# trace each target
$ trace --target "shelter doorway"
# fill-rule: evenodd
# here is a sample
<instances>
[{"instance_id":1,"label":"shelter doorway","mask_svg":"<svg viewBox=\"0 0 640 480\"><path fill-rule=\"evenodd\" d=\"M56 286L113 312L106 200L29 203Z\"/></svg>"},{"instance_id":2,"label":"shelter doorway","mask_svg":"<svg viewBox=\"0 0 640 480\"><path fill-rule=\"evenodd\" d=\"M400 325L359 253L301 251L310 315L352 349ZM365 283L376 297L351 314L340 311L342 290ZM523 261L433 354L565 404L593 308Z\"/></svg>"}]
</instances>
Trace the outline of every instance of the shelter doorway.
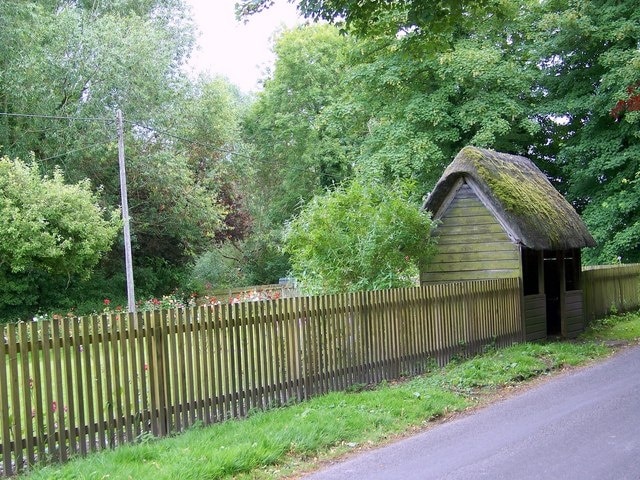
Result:
<instances>
[{"instance_id":1,"label":"shelter doorway","mask_svg":"<svg viewBox=\"0 0 640 480\"><path fill-rule=\"evenodd\" d=\"M546 296L547 336L556 336L562 334L561 315L561 299L562 277L560 274L557 255L557 252L553 251L544 253L544 289Z\"/></svg>"}]
</instances>

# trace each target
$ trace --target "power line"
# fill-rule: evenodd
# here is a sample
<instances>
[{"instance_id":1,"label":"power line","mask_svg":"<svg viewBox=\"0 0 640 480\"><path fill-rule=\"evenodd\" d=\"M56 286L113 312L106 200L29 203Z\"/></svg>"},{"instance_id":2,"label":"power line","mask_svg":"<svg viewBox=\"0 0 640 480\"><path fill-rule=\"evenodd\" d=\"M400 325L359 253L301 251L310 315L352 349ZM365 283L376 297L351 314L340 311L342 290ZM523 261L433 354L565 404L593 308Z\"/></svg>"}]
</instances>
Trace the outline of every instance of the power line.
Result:
<instances>
[{"instance_id":1,"label":"power line","mask_svg":"<svg viewBox=\"0 0 640 480\"><path fill-rule=\"evenodd\" d=\"M36 114L14 113L6 112L0 112L1 116L15 117L30 118L51 119L60 120L74 120L91 121L110 122L114 122L114 118L100 117L87 117L65 116L48 115Z\"/></svg>"},{"instance_id":2,"label":"power line","mask_svg":"<svg viewBox=\"0 0 640 480\"><path fill-rule=\"evenodd\" d=\"M195 145L207 148L211 150L227 154L239 156L251 160L250 156L239 152L214 146L209 143L183 137L165 130L154 127L150 127L140 122L124 119L123 122L149 131L155 132L161 135ZM72 116L54 115L32 114L20 113L0 112L0 116L44 119L55 120L72 120L87 121L110 122L114 122L114 118L100 117L90 117ZM48 160L65 155L63 154L57 156L45 159ZM68 152L66 153L72 153L76 150Z\"/></svg>"},{"instance_id":3,"label":"power line","mask_svg":"<svg viewBox=\"0 0 640 480\"><path fill-rule=\"evenodd\" d=\"M94 147L112 142L112 140L108 140L108 141L101 142L93 144L67 151L66 152L49 157L42 159L38 159L39 162L43 162L51 160L65 156L70 154L89 149Z\"/></svg>"},{"instance_id":4,"label":"power line","mask_svg":"<svg viewBox=\"0 0 640 480\"><path fill-rule=\"evenodd\" d=\"M148 130L171 138L203 147L216 151L229 154L243 157L251 160L251 157L247 155L231 150L225 149L211 145L211 144L202 142L198 140L189 139L170 132L153 127L150 127L143 124L132 121L124 120L124 122L132 124L134 126Z\"/></svg>"}]
</instances>

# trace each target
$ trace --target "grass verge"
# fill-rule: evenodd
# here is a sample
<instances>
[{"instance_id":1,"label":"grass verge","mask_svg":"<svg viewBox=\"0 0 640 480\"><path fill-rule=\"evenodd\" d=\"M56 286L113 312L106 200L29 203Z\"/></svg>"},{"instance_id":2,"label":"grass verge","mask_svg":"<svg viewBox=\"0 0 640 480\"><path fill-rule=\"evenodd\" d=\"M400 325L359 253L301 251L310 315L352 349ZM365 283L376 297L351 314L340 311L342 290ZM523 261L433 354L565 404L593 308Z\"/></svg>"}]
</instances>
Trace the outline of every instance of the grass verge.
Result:
<instances>
[{"instance_id":1,"label":"grass verge","mask_svg":"<svg viewBox=\"0 0 640 480\"><path fill-rule=\"evenodd\" d=\"M244 420L234 420L204 428L193 428L183 434L165 439L144 438L138 445L125 446L74 460L66 464L39 467L21 477L33 479L182 479L189 480L235 478L278 478L311 468L317 458L332 458L363 446L371 446L426 426L431 420L478 404L479 398L503 388L570 366L577 366L607 355L613 350L604 342L637 340L640 336L640 313L611 317L597 323L577 342L526 343L499 350L490 350L482 356L454 361L443 368L435 368L428 374L405 381L380 385L373 389L356 392L331 393L294 406L256 413Z\"/></svg>"}]
</instances>

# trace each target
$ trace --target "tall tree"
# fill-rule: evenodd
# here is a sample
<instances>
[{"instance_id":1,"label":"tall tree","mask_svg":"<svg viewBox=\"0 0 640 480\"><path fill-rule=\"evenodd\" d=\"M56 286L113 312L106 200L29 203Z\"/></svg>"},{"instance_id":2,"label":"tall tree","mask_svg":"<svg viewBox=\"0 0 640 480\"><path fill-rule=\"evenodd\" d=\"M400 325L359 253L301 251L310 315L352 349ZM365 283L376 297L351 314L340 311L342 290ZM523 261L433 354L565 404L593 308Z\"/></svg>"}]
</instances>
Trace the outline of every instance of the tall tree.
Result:
<instances>
[{"instance_id":1,"label":"tall tree","mask_svg":"<svg viewBox=\"0 0 640 480\"><path fill-rule=\"evenodd\" d=\"M533 66L514 52L514 37L508 31L498 33L485 28L484 35L463 36L444 50L436 49L428 42L415 39L376 39L360 41L360 52L349 69L346 82L337 99L325 113L336 117L330 122L362 139L355 163L360 174L390 183L411 177L424 193L434 184L444 168L461 148L469 144L520 153L526 151L538 127L529 116L533 95L531 87L535 72Z\"/></svg>"},{"instance_id":2,"label":"tall tree","mask_svg":"<svg viewBox=\"0 0 640 480\"><path fill-rule=\"evenodd\" d=\"M517 2L505 2L501 0L402 0L288 0L297 5L299 11L306 17L316 21L321 20L345 25L348 30L367 35L378 33L395 35L401 32L412 32L421 34L441 43L443 39L447 40L460 28L466 28L481 19L510 16L517 8ZM247 17L270 7L275 0L240 0L235 3L238 17Z\"/></svg>"},{"instance_id":3,"label":"tall tree","mask_svg":"<svg viewBox=\"0 0 640 480\"><path fill-rule=\"evenodd\" d=\"M561 187L581 213L599 245L586 253L585 257L589 263L607 263L613 261L640 262L640 124L640 11L634 1L587 0L579 2L564 0L550 0L541 5L542 12L536 26L539 33L532 41L538 52L543 75L540 87L542 93L538 114L550 134L546 153L560 171L564 180Z\"/></svg>"},{"instance_id":4,"label":"tall tree","mask_svg":"<svg viewBox=\"0 0 640 480\"><path fill-rule=\"evenodd\" d=\"M274 46L274 51L277 57L272 77L267 79L264 86L245 121L245 139L253 144L255 192L262 197L253 204L258 208L268 205L269 210L262 214L278 225L292 216L297 207L315 194L340 183L349 174L350 166L340 137L328 134L320 120L323 110L335 100L343 70L346 66L344 56L349 39L340 35L335 28L325 25L312 27L302 27L283 33Z\"/></svg>"},{"instance_id":5,"label":"tall tree","mask_svg":"<svg viewBox=\"0 0 640 480\"><path fill-rule=\"evenodd\" d=\"M9 114L0 117L0 143L3 152L11 156L24 156L32 152L42 172L51 173L58 164L70 182L89 177L93 184L101 187L102 201L109 205L120 204L115 130L115 110L122 109L125 118L126 152L133 236L135 276L141 293L160 293L175 285L177 279L171 271L183 268L192 257L212 244L222 228L224 194L218 174L210 165L221 164L220 150L233 148L234 122L228 120L235 105L229 101L216 110L210 107L224 87L203 81L195 86L183 73L182 67L193 45L193 27L183 0L54 1L38 2L32 1L0 0L0 40L4 48L0 55L0 109ZM121 245L117 245L103 264L104 276L116 275L121 269Z\"/></svg>"}]
</instances>

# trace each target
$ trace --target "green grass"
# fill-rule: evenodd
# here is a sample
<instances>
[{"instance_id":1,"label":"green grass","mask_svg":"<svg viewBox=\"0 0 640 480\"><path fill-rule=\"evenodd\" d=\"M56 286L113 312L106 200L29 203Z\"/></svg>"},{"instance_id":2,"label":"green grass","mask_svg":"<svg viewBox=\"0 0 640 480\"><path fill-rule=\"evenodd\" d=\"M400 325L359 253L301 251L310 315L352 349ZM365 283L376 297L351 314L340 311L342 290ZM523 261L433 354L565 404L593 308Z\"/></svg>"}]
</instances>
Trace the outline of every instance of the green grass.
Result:
<instances>
[{"instance_id":1,"label":"green grass","mask_svg":"<svg viewBox=\"0 0 640 480\"><path fill-rule=\"evenodd\" d=\"M626 313L628 314L610 316L594 324L583 336L584 340L599 341L630 341L640 338L640 328L639 313Z\"/></svg>"},{"instance_id":2,"label":"green grass","mask_svg":"<svg viewBox=\"0 0 640 480\"><path fill-rule=\"evenodd\" d=\"M370 446L425 426L431 420L476 404L478 397L537 376L548 374L563 367L580 365L609 354L612 350L602 342L614 340L628 341L640 338L640 313L611 317L595 324L578 342L527 343L499 350L490 350L482 356L454 361L444 368L434 367L430 373L407 381L380 385L374 389L348 393L331 393L304 403L254 414L244 420L234 420L204 428L193 428L181 435L161 440L145 437L139 443L96 454L61 465L40 467L22 478L41 479L161 479L276 478L309 468L317 458L332 458L360 446Z\"/></svg>"}]
</instances>

